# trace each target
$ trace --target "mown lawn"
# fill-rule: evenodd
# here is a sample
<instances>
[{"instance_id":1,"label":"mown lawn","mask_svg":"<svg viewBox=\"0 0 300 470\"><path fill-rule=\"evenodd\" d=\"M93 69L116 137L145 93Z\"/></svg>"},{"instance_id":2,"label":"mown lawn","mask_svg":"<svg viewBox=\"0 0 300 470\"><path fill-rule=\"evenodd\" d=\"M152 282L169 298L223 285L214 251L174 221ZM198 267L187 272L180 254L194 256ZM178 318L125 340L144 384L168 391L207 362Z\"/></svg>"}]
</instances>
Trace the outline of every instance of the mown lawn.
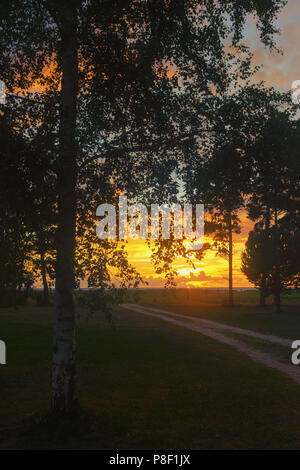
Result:
<instances>
[{"instance_id":1,"label":"mown lawn","mask_svg":"<svg viewBox=\"0 0 300 470\"><path fill-rule=\"evenodd\" d=\"M191 331L184 330L159 320L120 310L114 313L115 330L98 315L87 323L84 319L79 321L77 334L78 394L83 412L82 416L73 422L52 423L44 419L49 403L49 393L52 335L52 317L50 309L35 307L16 311L0 310L0 338L7 343L7 366L0 366L0 448L133 449L244 449L300 448L300 390L298 385L279 373L255 363L235 350Z\"/></svg>"}]
</instances>

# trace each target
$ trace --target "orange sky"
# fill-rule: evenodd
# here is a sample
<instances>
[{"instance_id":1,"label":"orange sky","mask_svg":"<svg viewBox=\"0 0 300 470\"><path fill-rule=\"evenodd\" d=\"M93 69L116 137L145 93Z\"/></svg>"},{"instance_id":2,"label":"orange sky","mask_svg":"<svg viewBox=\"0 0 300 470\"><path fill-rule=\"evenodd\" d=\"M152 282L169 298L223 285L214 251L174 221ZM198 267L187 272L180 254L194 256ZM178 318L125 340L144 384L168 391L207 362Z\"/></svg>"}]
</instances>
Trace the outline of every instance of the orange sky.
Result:
<instances>
[{"instance_id":1,"label":"orange sky","mask_svg":"<svg viewBox=\"0 0 300 470\"><path fill-rule=\"evenodd\" d=\"M195 270L190 267L183 258L177 258L172 267L176 268L178 275L176 283L178 287L226 287L228 283L228 265L227 260L217 255L215 250L208 250L202 260L195 262ZM133 240L128 238L127 248L129 255L129 260L138 270L145 280L149 283L149 287L163 287L165 280L156 274L151 263L151 251L146 244L144 240L139 239ZM240 216L242 223L242 229L241 234L234 235L234 254L233 267L234 283L235 287L244 287L251 286L240 270L240 259L249 230L251 230L253 223L246 218L246 214L241 212Z\"/></svg>"},{"instance_id":2,"label":"orange sky","mask_svg":"<svg viewBox=\"0 0 300 470\"><path fill-rule=\"evenodd\" d=\"M277 24L282 33L277 39L277 45L284 52L283 56L265 49L260 42L253 20L249 20L245 29L245 41L254 51L254 64L264 66L255 76L254 80L258 82L262 80L268 85L277 87L284 91L290 90L292 82L300 79L300 54L298 50L298 46L300 15L300 0L289 0L287 5L279 16ZM179 274L177 286L182 287L228 287L228 264L226 260L216 255L214 251L208 251L204 258L201 262L196 262L196 268L195 272L179 257L174 264ZM150 261L151 252L143 240L128 240L129 260L136 266L140 273L149 283L150 287L160 287L164 285L164 281L156 276ZM234 236L234 250L233 273L235 287L251 286L240 270L240 259L248 233L254 224L246 218L246 213L241 213L240 217L242 221L242 233Z\"/></svg>"},{"instance_id":3,"label":"orange sky","mask_svg":"<svg viewBox=\"0 0 300 470\"><path fill-rule=\"evenodd\" d=\"M287 5L279 16L278 25L282 33L277 39L277 44L285 55L280 55L275 52L271 52L261 44L254 20L250 18L245 28L245 43L250 46L254 52L254 65L263 65L262 69L254 76L254 81L258 82L263 80L268 84L287 92L291 87L292 81L300 79L300 54L298 50L298 42L300 15L300 0L289 0ZM178 272L178 287L228 287L228 265L227 260L216 255L215 251L208 251L202 261L196 262L196 269L192 270L186 263L184 259L178 258L174 264ZM156 275L150 261L151 253L144 240L134 240L128 239L128 246L129 260L138 270L145 280L149 281L149 287L162 287L165 281ZM235 287L245 287L250 285L240 270L240 259L248 233L254 225L247 219L246 214L242 212L240 216L242 223L242 233L234 236L234 250L233 273Z\"/></svg>"}]
</instances>

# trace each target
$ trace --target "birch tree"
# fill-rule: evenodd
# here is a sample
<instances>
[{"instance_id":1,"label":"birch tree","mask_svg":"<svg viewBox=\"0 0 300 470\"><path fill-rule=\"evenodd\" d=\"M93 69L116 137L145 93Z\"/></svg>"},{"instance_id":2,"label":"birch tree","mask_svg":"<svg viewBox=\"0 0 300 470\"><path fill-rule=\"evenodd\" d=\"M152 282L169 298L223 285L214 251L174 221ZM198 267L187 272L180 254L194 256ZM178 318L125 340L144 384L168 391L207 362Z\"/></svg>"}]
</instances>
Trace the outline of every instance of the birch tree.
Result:
<instances>
[{"instance_id":1,"label":"birch tree","mask_svg":"<svg viewBox=\"0 0 300 470\"><path fill-rule=\"evenodd\" d=\"M71 413L76 406L75 383L75 334L74 279L77 188L80 171L95 162L103 163L103 179L113 176L122 188L126 187L132 192L149 187L149 195L163 187L167 193L167 177L163 185L157 186L159 169L163 167L166 148L181 151L196 139L189 126L181 123L177 105L183 104L178 95L178 83L187 83L196 76L200 91L206 91L215 83L220 88L230 77L227 64L230 58L226 50L225 38L229 37L235 47L241 42L244 22L247 14L255 13L261 37L266 44L272 45L272 38L275 31L272 21L284 4L284 0L270 0L262 4L260 0L249 2L227 0L199 2L191 0L147 0L143 2L100 0L62 2L58 0L17 0L4 5L0 13L0 78L6 83L9 94L38 86L57 97L58 103L57 117L59 126L57 152L50 164L56 175L58 207L55 316L51 406L54 413ZM79 135L81 131L78 114L85 97L89 99L85 108L96 134L93 150L80 155L78 148ZM144 177L136 178L134 172L142 166ZM177 72L171 81L169 71L172 63ZM150 176L153 170L155 184ZM169 119L173 109L174 119Z\"/></svg>"}]
</instances>

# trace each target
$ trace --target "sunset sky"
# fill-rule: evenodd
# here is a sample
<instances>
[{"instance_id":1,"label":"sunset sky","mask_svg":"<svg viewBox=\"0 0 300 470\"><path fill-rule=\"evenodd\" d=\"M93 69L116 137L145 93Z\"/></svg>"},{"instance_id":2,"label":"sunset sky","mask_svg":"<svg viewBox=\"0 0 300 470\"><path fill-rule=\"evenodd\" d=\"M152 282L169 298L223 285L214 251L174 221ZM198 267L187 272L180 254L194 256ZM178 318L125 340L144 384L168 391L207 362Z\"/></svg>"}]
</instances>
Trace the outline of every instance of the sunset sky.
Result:
<instances>
[{"instance_id":1,"label":"sunset sky","mask_svg":"<svg viewBox=\"0 0 300 470\"><path fill-rule=\"evenodd\" d=\"M262 45L259 39L254 22L250 18L245 28L245 42L254 50L254 65L263 65L262 69L254 77L254 82L265 81L267 85L276 87L284 91L290 90L293 81L300 79L300 53L298 49L300 6L299 0L290 0L279 17L277 22L282 34L278 37L277 44L284 54L280 55L276 52L271 52ZM196 262L196 269L194 270L187 266L184 260L178 258L174 264L178 273L178 287L226 287L228 283L228 265L226 260L216 255L216 251L208 251L204 258L201 262ZM128 249L130 262L136 266L140 273L148 282L150 287L162 287L165 281L156 275L150 261L151 252L143 240L132 240L128 239ZM234 268L233 272L234 280L234 287L245 287L250 285L240 270L240 257L249 232L253 224L247 218L245 213L241 213L242 227L241 234L234 236Z\"/></svg>"},{"instance_id":2,"label":"sunset sky","mask_svg":"<svg viewBox=\"0 0 300 470\"><path fill-rule=\"evenodd\" d=\"M278 17L277 25L281 32L276 39L277 45L283 54L268 49L261 44L254 20L249 18L245 27L244 41L254 53L253 65L262 67L253 77L253 81L257 83L263 80L269 86L273 86L283 91L291 90L291 84L296 80L300 80L300 52L298 52L298 44L300 12L300 0L289 0L286 6ZM173 266L178 271L177 287L228 287L228 265L227 260L216 255L216 251L209 250L202 261L196 261L196 270L191 269L186 263L184 259L178 258ZM150 261L151 252L144 240L133 240L128 238L127 248L130 263L134 265L145 280L149 283L149 287L163 287L165 281L156 274ZM240 270L241 256L248 233L253 228L253 223L246 217L246 213L242 211L239 215L242 222L241 233L234 236L234 249L233 272L234 287L246 287L251 285Z\"/></svg>"}]
</instances>

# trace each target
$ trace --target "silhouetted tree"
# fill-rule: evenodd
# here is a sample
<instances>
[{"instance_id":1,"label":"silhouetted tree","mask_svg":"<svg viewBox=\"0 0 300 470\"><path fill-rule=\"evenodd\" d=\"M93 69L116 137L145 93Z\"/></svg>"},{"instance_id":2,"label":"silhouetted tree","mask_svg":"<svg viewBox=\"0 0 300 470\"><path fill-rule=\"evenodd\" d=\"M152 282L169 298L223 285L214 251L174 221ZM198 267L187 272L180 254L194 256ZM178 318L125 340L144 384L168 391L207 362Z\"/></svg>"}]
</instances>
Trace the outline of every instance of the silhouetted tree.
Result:
<instances>
[{"instance_id":1,"label":"silhouetted tree","mask_svg":"<svg viewBox=\"0 0 300 470\"><path fill-rule=\"evenodd\" d=\"M28 176L26 173L26 156L28 150L26 144L22 139L11 127L9 121L3 113L0 117L0 209L0 247L1 257L0 280L1 301L5 303L13 303L15 306L22 296L22 288L28 293L28 289L32 286L34 279L34 274L32 268L31 258L33 243L33 234L25 223L25 218L28 208L30 199L27 194Z\"/></svg>"},{"instance_id":2,"label":"silhouetted tree","mask_svg":"<svg viewBox=\"0 0 300 470\"><path fill-rule=\"evenodd\" d=\"M250 232L246 244L246 248L242 255L242 265L241 270L247 277L250 282L260 289L261 295L261 305L265 306L265 297L268 292L274 294L275 303L277 312L280 312L281 303L280 300L281 293L290 288L297 288L299 285L299 276L300 270L299 255L300 245L299 214L298 216L297 227L292 225L290 217L285 216L277 224L268 229L256 229Z\"/></svg>"},{"instance_id":3,"label":"silhouetted tree","mask_svg":"<svg viewBox=\"0 0 300 470\"><path fill-rule=\"evenodd\" d=\"M228 69L225 38L231 36L236 48L241 40L245 16L249 13L256 14L261 36L265 43L271 44L274 31L272 21L285 2L281 0L271 0L264 5L258 0L250 2L234 1L204 2L151 0L137 4L130 1L92 0L88 1L72 0L65 2L54 0L24 0L4 5L0 14L0 62L2 77L10 90L29 88L35 81L59 93L58 123L59 127L59 145L54 164L57 179L58 213L56 277L55 323L52 386L52 409L56 412L71 412L75 405L75 309L73 295L74 281L78 170L92 161L105 159L104 169L112 165L113 175L118 181L118 167L128 174L125 186L145 187L145 181L137 182L134 171L140 164L137 155L144 151L144 169L159 167L153 159L153 150L162 157L167 146L174 145L176 130L182 131L178 122L166 121L163 109L165 95L161 85L170 83L166 78L166 63L172 60L181 72L178 77L187 80L196 75L202 83L200 90L206 90L216 81L220 87ZM85 155L85 162L81 162L78 151L78 111L85 96L88 104L87 111L92 123L97 121L98 151ZM154 127L153 122L159 122L160 132ZM169 130L169 140L164 140ZM173 93L174 100L179 93Z\"/></svg>"},{"instance_id":4,"label":"silhouetted tree","mask_svg":"<svg viewBox=\"0 0 300 470\"><path fill-rule=\"evenodd\" d=\"M269 234L273 242L275 268L272 275L272 289L277 309L280 312L280 293L282 288L280 279L284 277L280 271L282 251L281 241L280 220L285 214L294 213L298 206L299 188L299 167L297 153L297 148L299 144L299 131L297 122L293 120L293 110L285 104L285 97L280 98L275 108L270 106L268 113L262 118L260 131L248 149L249 159L252 163L251 191L247 206L249 217L257 223L258 228L263 229ZM266 291L264 285L266 281L263 276L261 280L262 287L261 294Z\"/></svg>"},{"instance_id":5,"label":"silhouetted tree","mask_svg":"<svg viewBox=\"0 0 300 470\"><path fill-rule=\"evenodd\" d=\"M270 281L269 277L272 269L273 251L273 247L269 239L269 231L257 228L249 233L244 252L242 253L241 262L241 270L252 284L260 290L260 306L264 308L267 294L270 293Z\"/></svg>"}]
</instances>

